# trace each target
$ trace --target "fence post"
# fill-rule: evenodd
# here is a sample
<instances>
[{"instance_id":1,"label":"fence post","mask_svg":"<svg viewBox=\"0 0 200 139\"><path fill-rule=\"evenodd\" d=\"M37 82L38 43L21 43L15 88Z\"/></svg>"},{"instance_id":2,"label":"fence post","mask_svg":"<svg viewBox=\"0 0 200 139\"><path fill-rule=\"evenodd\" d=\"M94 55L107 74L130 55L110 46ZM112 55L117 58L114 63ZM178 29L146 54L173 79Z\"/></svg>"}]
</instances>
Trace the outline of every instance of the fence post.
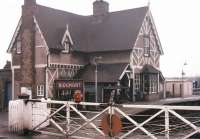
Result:
<instances>
[{"instance_id":1,"label":"fence post","mask_svg":"<svg viewBox=\"0 0 200 139\"><path fill-rule=\"evenodd\" d=\"M70 105L71 104L67 103L66 108L66 135L67 139L68 137L70 133L69 134L70 130Z\"/></svg>"},{"instance_id":2,"label":"fence post","mask_svg":"<svg viewBox=\"0 0 200 139\"><path fill-rule=\"evenodd\" d=\"M165 112L165 138L168 139L169 139L169 112L167 107L164 108Z\"/></svg>"}]
</instances>

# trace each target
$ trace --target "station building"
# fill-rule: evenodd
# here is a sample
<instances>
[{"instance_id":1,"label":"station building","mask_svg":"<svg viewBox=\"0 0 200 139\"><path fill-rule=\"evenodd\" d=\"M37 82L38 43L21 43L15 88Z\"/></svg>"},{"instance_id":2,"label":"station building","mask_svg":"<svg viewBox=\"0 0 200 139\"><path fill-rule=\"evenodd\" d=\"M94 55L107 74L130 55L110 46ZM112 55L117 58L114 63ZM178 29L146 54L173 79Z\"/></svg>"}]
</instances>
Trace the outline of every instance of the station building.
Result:
<instances>
[{"instance_id":1,"label":"station building","mask_svg":"<svg viewBox=\"0 0 200 139\"><path fill-rule=\"evenodd\" d=\"M63 100L70 100L76 90L82 91L85 101L91 101L106 102L109 100L110 92L114 89L119 95L121 100L127 100L132 102L137 101L149 101L158 99L163 95L164 78L160 69L160 56L164 54L149 6L113 12L109 12L109 3L102 0L96 0L93 4L93 14L86 16L79 15L65 11L59 10L37 4L35 0L24 0L24 4L22 7L22 15L17 26L10 44L8 50L12 57L12 84L13 99L24 93L28 93L33 98L40 98L42 97Z\"/></svg>"}]
</instances>

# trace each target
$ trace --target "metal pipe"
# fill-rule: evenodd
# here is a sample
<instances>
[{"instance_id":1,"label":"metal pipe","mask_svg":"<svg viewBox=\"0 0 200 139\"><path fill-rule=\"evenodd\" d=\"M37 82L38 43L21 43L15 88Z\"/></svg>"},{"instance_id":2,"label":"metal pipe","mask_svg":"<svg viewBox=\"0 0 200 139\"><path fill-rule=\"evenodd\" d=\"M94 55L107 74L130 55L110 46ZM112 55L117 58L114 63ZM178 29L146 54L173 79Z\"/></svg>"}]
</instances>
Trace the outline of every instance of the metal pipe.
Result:
<instances>
[{"instance_id":1,"label":"metal pipe","mask_svg":"<svg viewBox=\"0 0 200 139\"><path fill-rule=\"evenodd\" d=\"M99 60L103 58L100 56L96 56L93 58L93 62L95 66L95 102L99 101L98 100L98 65L97 60Z\"/></svg>"}]
</instances>

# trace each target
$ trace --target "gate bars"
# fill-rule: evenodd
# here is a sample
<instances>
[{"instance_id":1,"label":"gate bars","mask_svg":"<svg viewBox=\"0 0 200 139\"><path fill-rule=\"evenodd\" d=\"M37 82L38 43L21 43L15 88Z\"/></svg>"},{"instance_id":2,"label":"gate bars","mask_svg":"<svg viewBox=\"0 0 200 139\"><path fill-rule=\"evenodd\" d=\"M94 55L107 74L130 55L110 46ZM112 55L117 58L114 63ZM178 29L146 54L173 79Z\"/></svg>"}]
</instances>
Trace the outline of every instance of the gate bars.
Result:
<instances>
[{"instance_id":1,"label":"gate bars","mask_svg":"<svg viewBox=\"0 0 200 139\"><path fill-rule=\"evenodd\" d=\"M133 138L133 133L138 129L144 133L141 134L148 136L148 138L156 139L158 138L157 133L152 133L150 129L144 126L151 122L157 117L162 117L164 121L164 125L158 125L160 126L164 126L162 131L158 133L163 133L165 139L170 139L170 132L172 129L170 123L172 119L171 118L175 118L180 121L183 127L188 126L194 131L187 130L191 132L183 135L182 139L186 139L197 133L200 133L200 128L194 124L200 122L200 117L196 117L196 121L191 121L182 114L181 114L176 111L200 111L200 106L177 106L143 105L134 105L130 104L118 105L115 104L111 105L99 103L82 102L78 104L74 102L68 101L41 100L42 103L47 103L52 106L57 105L61 105L60 107L55 109L52 113L50 113L46 119L36 126L31 129L34 131L39 131L39 132L51 135L62 136L74 138L80 138L85 139L89 137L85 137L80 133L86 131L83 129L90 127L92 133L97 133L91 138L96 138L100 137L106 138L107 136L102 132L100 124L96 121L101 121L102 116L107 113L112 113L119 115L122 119L126 119L132 126L128 132L123 131L117 136L114 138L120 139L129 138ZM152 110L156 110L155 114L151 115L146 119L141 122L139 122L133 118L131 118L135 115L126 112L126 109L130 109L133 113L135 109ZM60 133L58 133L47 131L43 131L42 129L38 129L45 121L49 120ZM91 106L95 107L102 106L107 107L97 112L84 110L79 110L78 106L84 107ZM59 112L64 110L66 116L61 116L65 119L64 123L59 123L59 120L56 120L56 115L60 115ZM28 100L31 102L36 100ZM74 119L79 119L75 121ZM160 139L160 134L159 137Z\"/></svg>"}]
</instances>

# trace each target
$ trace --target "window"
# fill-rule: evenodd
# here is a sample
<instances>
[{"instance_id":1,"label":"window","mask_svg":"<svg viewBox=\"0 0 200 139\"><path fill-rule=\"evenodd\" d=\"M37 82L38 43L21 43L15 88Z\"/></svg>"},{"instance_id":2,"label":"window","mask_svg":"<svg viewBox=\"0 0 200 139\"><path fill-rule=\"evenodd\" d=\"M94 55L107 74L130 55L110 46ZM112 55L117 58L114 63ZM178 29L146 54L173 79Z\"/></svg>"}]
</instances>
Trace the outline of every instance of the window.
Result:
<instances>
[{"instance_id":1,"label":"window","mask_svg":"<svg viewBox=\"0 0 200 139\"><path fill-rule=\"evenodd\" d=\"M17 54L21 54L21 41L19 40L17 40L16 48L16 52Z\"/></svg>"},{"instance_id":2,"label":"window","mask_svg":"<svg viewBox=\"0 0 200 139\"><path fill-rule=\"evenodd\" d=\"M158 75L150 75L150 92L153 93L157 93L158 85L157 81L158 83L157 79L158 81L157 76Z\"/></svg>"},{"instance_id":3,"label":"window","mask_svg":"<svg viewBox=\"0 0 200 139\"><path fill-rule=\"evenodd\" d=\"M37 88L37 96L44 96L44 85L38 85Z\"/></svg>"},{"instance_id":4,"label":"window","mask_svg":"<svg viewBox=\"0 0 200 139\"><path fill-rule=\"evenodd\" d=\"M135 91L138 92L140 91L140 74L135 74Z\"/></svg>"},{"instance_id":5,"label":"window","mask_svg":"<svg viewBox=\"0 0 200 139\"><path fill-rule=\"evenodd\" d=\"M149 35L144 35L144 55L145 57L149 57L150 55L150 39Z\"/></svg>"},{"instance_id":6,"label":"window","mask_svg":"<svg viewBox=\"0 0 200 139\"><path fill-rule=\"evenodd\" d=\"M149 85L150 85L149 79L149 75L145 75L143 76L144 88L144 92L149 93L149 87L150 89Z\"/></svg>"},{"instance_id":7,"label":"window","mask_svg":"<svg viewBox=\"0 0 200 139\"><path fill-rule=\"evenodd\" d=\"M155 73L155 76L154 74L150 75L148 74L143 76L144 84L144 92L146 92L150 94L153 93L157 93L158 91L158 77Z\"/></svg>"},{"instance_id":8,"label":"window","mask_svg":"<svg viewBox=\"0 0 200 139\"><path fill-rule=\"evenodd\" d=\"M70 52L70 48L71 44L68 37L62 42L62 45L64 49L62 52L65 53L69 53Z\"/></svg>"},{"instance_id":9,"label":"window","mask_svg":"<svg viewBox=\"0 0 200 139\"><path fill-rule=\"evenodd\" d=\"M64 42L63 46L64 44L64 48L63 52L68 53L69 53L70 47L70 43L68 42Z\"/></svg>"}]
</instances>

